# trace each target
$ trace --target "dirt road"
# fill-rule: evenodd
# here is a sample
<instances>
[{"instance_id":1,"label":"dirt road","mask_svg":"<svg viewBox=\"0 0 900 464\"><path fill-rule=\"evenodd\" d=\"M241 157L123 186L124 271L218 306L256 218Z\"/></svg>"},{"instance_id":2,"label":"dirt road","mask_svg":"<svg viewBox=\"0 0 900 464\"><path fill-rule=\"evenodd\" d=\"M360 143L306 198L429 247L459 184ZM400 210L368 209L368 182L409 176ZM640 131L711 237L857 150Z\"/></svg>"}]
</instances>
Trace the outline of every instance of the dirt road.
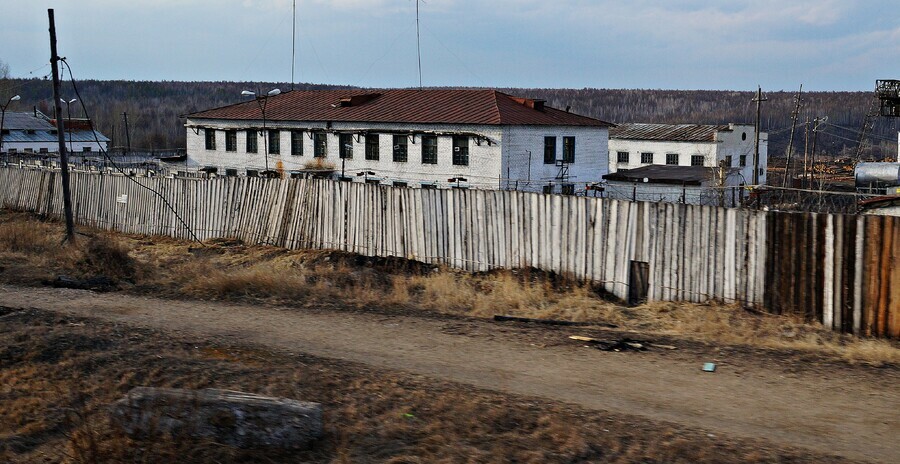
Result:
<instances>
[{"instance_id":1,"label":"dirt road","mask_svg":"<svg viewBox=\"0 0 900 464\"><path fill-rule=\"evenodd\" d=\"M198 337L261 344L281 350L352 361L434 377L510 393L548 398L592 409L620 412L701 428L709 431L810 448L821 452L876 462L900 462L900 390L891 382L871 381L878 374L848 375L840 370L824 376L808 370L790 374L776 367L751 363L727 366L712 374L700 372L701 359L693 360L663 352L607 353L566 344L543 344L493 323L329 311L310 311L276 307L162 300L117 294L98 294L86 291L0 286L0 306L39 308Z\"/></svg>"}]
</instances>

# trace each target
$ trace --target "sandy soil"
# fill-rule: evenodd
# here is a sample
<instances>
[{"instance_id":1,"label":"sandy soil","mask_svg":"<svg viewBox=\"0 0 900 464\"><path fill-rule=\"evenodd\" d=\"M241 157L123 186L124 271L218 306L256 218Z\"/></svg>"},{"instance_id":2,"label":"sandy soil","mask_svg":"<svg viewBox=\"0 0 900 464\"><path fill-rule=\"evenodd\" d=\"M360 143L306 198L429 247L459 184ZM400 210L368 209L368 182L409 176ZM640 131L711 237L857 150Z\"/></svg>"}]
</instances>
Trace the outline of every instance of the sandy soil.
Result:
<instances>
[{"instance_id":1,"label":"sandy soil","mask_svg":"<svg viewBox=\"0 0 900 464\"><path fill-rule=\"evenodd\" d=\"M362 363L372 367L398 370L512 394L541 397L589 409L624 413L752 439L762 439L776 444L803 447L823 453L876 462L900 462L900 415L900 394L898 369L832 364L799 363L788 354L728 353L711 348L683 345L678 351L657 350L635 353L609 353L587 348L566 338L570 334L602 333L586 328L549 329L455 317L388 316L361 312L299 310L295 308L154 299L114 293L103 294L73 290L0 286L0 306L43 309L226 342L258 344L290 353L298 353ZM712 374L699 370L704 361L717 361L720 369Z\"/></svg>"}]
</instances>

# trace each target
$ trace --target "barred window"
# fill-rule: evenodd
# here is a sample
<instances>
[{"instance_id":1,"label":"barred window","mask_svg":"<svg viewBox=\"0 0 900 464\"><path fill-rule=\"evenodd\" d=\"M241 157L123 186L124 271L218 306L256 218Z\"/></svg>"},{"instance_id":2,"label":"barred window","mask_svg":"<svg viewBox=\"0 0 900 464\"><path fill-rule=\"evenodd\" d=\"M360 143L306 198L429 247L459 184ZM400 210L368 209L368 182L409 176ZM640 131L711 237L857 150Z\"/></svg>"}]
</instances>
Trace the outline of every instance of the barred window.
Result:
<instances>
[{"instance_id":1,"label":"barred window","mask_svg":"<svg viewBox=\"0 0 900 464\"><path fill-rule=\"evenodd\" d=\"M291 130L291 156L303 156L303 130Z\"/></svg>"},{"instance_id":2,"label":"barred window","mask_svg":"<svg viewBox=\"0 0 900 464\"><path fill-rule=\"evenodd\" d=\"M666 164L669 165L678 165L679 163L679 154L670 153L666 155Z\"/></svg>"},{"instance_id":3,"label":"barred window","mask_svg":"<svg viewBox=\"0 0 900 464\"><path fill-rule=\"evenodd\" d=\"M317 157L322 158L327 156L327 134L323 132L315 132L314 135L314 156Z\"/></svg>"},{"instance_id":4,"label":"barred window","mask_svg":"<svg viewBox=\"0 0 900 464\"><path fill-rule=\"evenodd\" d=\"M646 164L652 164L653 162L653 153L651 152L645 152L641 153L641 163Z\"/></svg>"},{"instance_id":5,"label":"barred window","mask_svg":"<svg viewBox=\"0 0 900 464\"><path fill-rule=\"evenodd\" d=\"M704 166L705 161L705 157L702 155L692 155L691 158L691 166Z\"/></svg>"},{"instance_id":6,"label":"barred window","mask_svg":"<svg viewBox=\"0 0 900 464\"><path fill-rule=\"evenodd\" d=\"M469 166L469 136L453 136L453 165Z\"/></svg>"},{"instance_id":7,"label":"barred window","mask_svg":"<svg viewBox=\"0 0 900 464\"><path fill-rule=\"evenodd\" d=\"M347 133L340 133L339 136L339 152L340 158L345 159L353 159L353 134Z\"/></svg>"},{"instance_id":8,"label":"barred window","mask_svg":"<svg viewBox=\"0 0 900 464\"><path fill-rule=\"evenodd\" d=\"M431 135L424 135L421 137L422 145L422 164L437 164L438 160L437 151L437 136Z\"/></svg>"},{"instance_id":9,"label":"barred window","mask_svg":"<svg viewBox=\"0 0 900 464\"><path fill-rule=\"evenodd\" d=\"M215 129L207 128L205 131L205 150L216 150L216 133Z\"/></svg>"},{"instance_id":10,"label":"barred window","mask_svg":"<svg viewBox=\"0 0 900 464\"><path fill-rule=\"evenodd\" d=\"M567 137L563 137L563 158L564 162L569 163L575 163L575 136L569 136Z\"/></svg>"},{"instance_id":11,"label":"barred window","mask_svg":"<svg viewBox=\"0 0 900 464\"><path fill-rule=\"evenodd\" d=\"M544 164L555 164L556 158L556 136L544 136Z\"/></svg>"},{"instance_id":12,"label":"barred window","mask_svg":"<svg viewBox=\"0 0 900 464\"><path fill-rule=\"evenodd\" d=\"M232 152L237 151L237 130L229 130L225 131L226 141L226 151Z\"/></svg>"},{"instance_id":13,"label":"barred window","mask_svg":"<svg viewBox=\"0 0 900 464\"><path fill-rule=\"evenodd\" d=\"M621 164L625 164L629 163L629 152L625 152L619 151L617 154L617 162Z\"/></svg>"},{"instance_id":14,"label":"barred window","mask_svg":"<svg viewBox=\"0 0 900 464\"><path fill-rule=\"evenodd\" d=\"M268 150L269 154L280 154L280 130L268 130Z\"/></svg>"},{"instance_id":15,"label":"barred window","mask_svg":"<svg viewBox=\"0 0 900 464\"><path fill-rule=\"evenodd\" d=\"M380 156L379 150L380 148L380 139L379 134L373 134L371 133L366 135L365 139L366 143L365 148L365 160L379 160Z\"/></svg>"},{"instance_id":16,"label":"barred window","mask_svg":"<svg viewBox=\"0 0 900 464\"><path fill-rule=\"evenodd\" d=\"M257 140L258 136L258 132L252 129L246 130L246 152L251 153L257 153L258 149Z\"/></svg>"},{"instance_id":17,"label":"barred window","mask_svg":"<svg viewBox=\"0 0 900 464\"><path fill-rule=\"evenodd\" d=\"M406 135L393 135L393 162L407 162L408 158L408 140Z\"/></svg>"}]
</instances>

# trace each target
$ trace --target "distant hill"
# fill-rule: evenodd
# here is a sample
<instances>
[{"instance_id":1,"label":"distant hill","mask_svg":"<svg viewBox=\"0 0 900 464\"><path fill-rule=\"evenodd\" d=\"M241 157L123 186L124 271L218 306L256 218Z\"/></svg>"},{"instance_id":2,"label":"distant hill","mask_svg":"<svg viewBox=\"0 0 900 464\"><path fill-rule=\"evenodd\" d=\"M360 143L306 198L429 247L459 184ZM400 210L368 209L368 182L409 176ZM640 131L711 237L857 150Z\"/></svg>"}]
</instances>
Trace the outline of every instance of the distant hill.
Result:
<instances>
[{"instance_id":1,"label":"distant hill","mask_svg":"<svg viewBox=\"0 0 900 464\"><path fill-rule=\"evenodd\" d=\"M145 149L176 148L184 147L185 137L182 114L241 101L240 92L246 89L291 88L289 83L104 81L88 80L78 82L79 90L98 128L113 139L113 145L124 145L123 113L128 112L132 147ZM754 122L755 116L754 92L729 91L594 89L525 89L509 88L501 90L511 94L548 100L548 105L563 109L570 105L571 111L613 122L711 123ZM803 125L806 117L828 116L827 124L821 126L817 145L820 152L835 156L855 155L865 114L869 111L873 98L872 92L813 92L804 94L794 145L802 153L804 136ZM770 133L769 145L772 156L784 155L789 138L794 92L769 92L762 111L762 129ZM900 120L878 117L864 153L866 159L894 158L897 154L897 132L900 127ZM22 98L15 110L24 112L34 106L48 114L52 114L52 89L49 81L12 79L11 84ZM316 84L295 84L296 89L322 89L347 87ZM71 84L64 81L63 96L68 99L75 97ZM77 103L72 106L72 117L81 116L81 107Z\"/></svg>"}]
</instances>

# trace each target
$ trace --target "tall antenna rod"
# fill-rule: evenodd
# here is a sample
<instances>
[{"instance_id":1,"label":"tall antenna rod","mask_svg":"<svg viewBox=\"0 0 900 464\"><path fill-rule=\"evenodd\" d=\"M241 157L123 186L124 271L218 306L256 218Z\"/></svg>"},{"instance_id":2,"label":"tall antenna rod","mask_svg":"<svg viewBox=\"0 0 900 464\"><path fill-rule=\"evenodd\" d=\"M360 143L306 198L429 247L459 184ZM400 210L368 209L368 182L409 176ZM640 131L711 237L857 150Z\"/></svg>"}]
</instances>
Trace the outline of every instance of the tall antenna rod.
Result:
<instances>
[{"instance_id":1,"label":"tall antenna rod","mask_svg":"<svg viewBox=\"0 0 900 464\"><path fill-rule=\"evenodd\" d=\"M420 43L419 20L419 0L416 0L416 22L417 44L418 72L419 78L419 90L422 90L422 80L421 57Z\"/></svg>"},{"instance_id":2,"label":"tall antenna rod","mask_svg":"<svg viewBox=\"0 0 900 464\"><path fill-rule=\"evenodd\" d=\"M291 90L294 90L294 86L295 80L294 76L295 62L295 53L296 31L296 0L293 0L293 8L292 12L293 16L292 21L292 52L291 75Z\"/></svg>"}]
</instances>

